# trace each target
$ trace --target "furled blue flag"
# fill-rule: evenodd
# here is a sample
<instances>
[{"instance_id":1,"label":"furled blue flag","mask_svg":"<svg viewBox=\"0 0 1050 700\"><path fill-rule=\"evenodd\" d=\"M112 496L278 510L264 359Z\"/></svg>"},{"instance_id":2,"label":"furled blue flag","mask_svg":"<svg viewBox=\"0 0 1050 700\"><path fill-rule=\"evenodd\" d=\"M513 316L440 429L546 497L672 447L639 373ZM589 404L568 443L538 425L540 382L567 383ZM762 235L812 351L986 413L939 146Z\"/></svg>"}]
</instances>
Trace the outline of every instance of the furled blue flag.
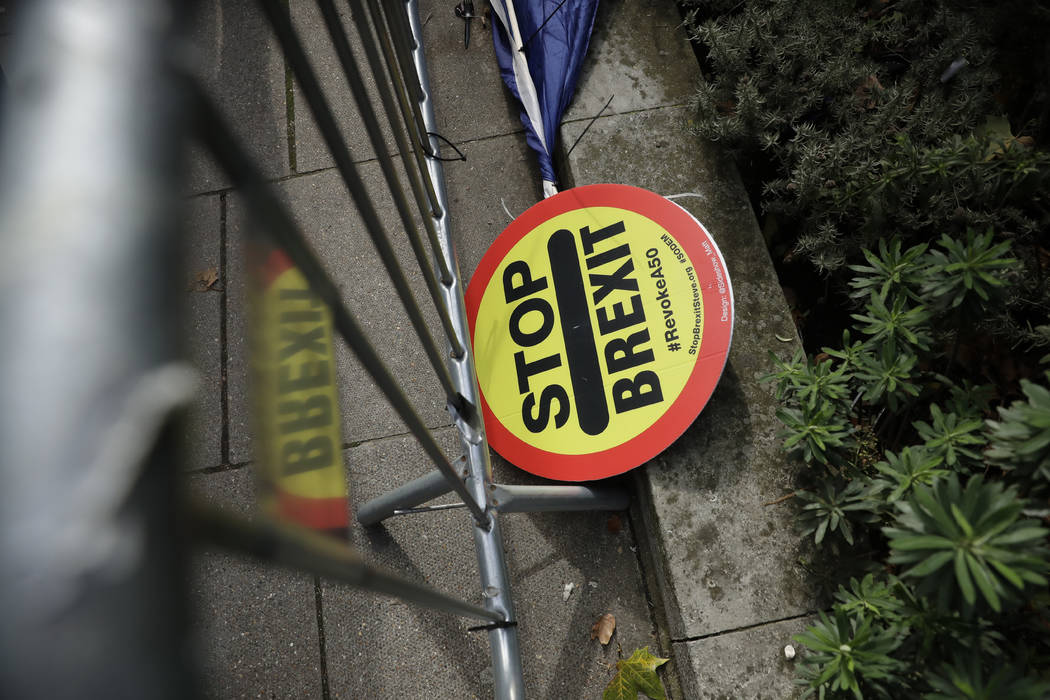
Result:
<instances>
[{"instance_id":1,"label":"furled blue flag","mask_svg":"<svg viewBox=\"0 0 1050 700\"><path fill-rule=\"evenodd\" d=\"M522 104L521 118L529 145L537 152L545 197L557 192L552 156L561 118L572 97L592 31L598 0L490 0L496 20L493 33L495 49L504 81Z\"/></svg>"}]
</instances>

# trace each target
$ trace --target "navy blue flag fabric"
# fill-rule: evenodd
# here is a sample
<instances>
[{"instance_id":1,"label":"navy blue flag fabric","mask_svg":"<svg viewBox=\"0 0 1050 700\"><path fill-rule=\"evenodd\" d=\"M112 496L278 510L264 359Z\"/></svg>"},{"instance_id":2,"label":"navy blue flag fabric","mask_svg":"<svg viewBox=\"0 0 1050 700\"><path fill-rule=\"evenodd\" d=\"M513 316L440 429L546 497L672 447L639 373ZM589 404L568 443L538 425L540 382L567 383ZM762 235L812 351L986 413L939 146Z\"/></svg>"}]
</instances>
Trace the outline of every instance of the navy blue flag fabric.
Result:
<instances>
[{"instance_id":1,"label":"navy blue flag fabric","mask_svg":"<svg viewBox=\"0 0 1050 700\"><path fill-rule=\"evenodd\" d=\"M537 152L546 197L555 192L556 177L551 156L562 116L572 97L588 45L599 0L490 0L495 18L493 35L495 49L504 81L522 104L521 120L525 128L528 143Z\"/></svg>"}]
</instances>

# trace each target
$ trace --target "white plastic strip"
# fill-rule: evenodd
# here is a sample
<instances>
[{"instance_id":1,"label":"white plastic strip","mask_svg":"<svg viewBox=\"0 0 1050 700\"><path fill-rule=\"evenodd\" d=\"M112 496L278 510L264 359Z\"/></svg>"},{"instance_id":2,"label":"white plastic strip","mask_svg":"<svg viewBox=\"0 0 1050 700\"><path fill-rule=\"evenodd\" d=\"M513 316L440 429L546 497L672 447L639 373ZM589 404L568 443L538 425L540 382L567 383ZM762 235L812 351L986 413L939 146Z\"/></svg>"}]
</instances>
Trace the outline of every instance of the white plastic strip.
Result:
<instances>
[{"instance_id":1,"label":"white plastic strip","mask_svg":"<svg viewBox=\"0 0 1050 700\"><path fill-rule=\"evenodd\" d=\"M524 52L522 51L523 45L512 0L491 0L491 7L503 26L510 40L513 70L518 91L527 115L545 151L550 155L550 149L546 143L538 99L538 94L530 74Z\"/></svg>"}]
</instances>

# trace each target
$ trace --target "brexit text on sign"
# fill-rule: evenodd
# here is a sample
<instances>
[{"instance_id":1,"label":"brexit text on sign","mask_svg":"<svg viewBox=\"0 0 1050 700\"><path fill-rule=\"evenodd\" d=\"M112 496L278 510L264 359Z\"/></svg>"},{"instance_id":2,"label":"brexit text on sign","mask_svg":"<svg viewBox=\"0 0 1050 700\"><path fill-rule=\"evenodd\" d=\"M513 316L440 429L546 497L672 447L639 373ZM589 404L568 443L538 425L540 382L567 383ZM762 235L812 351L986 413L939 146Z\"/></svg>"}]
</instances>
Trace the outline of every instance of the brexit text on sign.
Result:
<instances>
[{"instance_id":1,"label":"brexit text on sign","mask_svg":"<svg viewBox=\"0 0 1050 700\"><path fill-rule=\"evenodd\" d=\"M301 272L282 251L273 249L254 251L260 259L252 266L255 291L253 302L253 366L256 428L259 436L258 466L261 479L261 496L277 517L308 527L346 536L349 520L347 489L343 459L331 315L330 311L311 290Z\"/></svg>"},{"instance_id":2,"label":"brexit text on sign","mask_svg":"<svg viewBox=\"0 0 1050 700\"><path fill-rule=\"evenodd\" d=\"M467 290L467 305L486 426L493 448L512 463L538 475L561 480L589 480L615 475L643 463L667 447L692 423L710 396L724 366L732 333L733 301L728 274L718 248L703 226L681 207L651 192L622 185L596 185L567 190L530 208L499 236L482 260Z\"/></svg>"}]
</instances>

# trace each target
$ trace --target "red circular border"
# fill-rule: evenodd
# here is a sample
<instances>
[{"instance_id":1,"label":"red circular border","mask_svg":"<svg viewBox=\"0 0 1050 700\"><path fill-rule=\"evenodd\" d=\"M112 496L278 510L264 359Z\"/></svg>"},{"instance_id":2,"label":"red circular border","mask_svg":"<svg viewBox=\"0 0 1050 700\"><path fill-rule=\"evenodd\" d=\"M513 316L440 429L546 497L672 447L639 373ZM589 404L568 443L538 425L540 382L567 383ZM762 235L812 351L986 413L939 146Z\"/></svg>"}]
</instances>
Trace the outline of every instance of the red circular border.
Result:
<instances>
[{"instance_id":1,"label":"red circular border","mask_svg":"<svg viewBox=\"0 0 1050 700\"><path fill-rule=\"evenodd\" d=\"M491 446L511 463L531 473L554 480L581 481L600 479L617 475L643 464L667 448L689 427L705 406L719 380L727 358L732 334L734 304L728 270L717 246L705 228L683 208L652 192L632 186L613 184L598 184L578 187L561 192L534 205L509 224L487 250L472 277L465 296L472 345L478 310L484 293L499 264L523 237L551 218L580 208L607 207L625 209L647 217L672 234L692 261L702 290L705 318L710 318L709 309L720 309L719 294L709 269L697 263L709 257L701 245L705 240L710 243L724 275L730 304L728 323L706 323L693 371L676 400L650 427L626 443L598 452L576 455L550 452L530 445L513 434L493 415L482 391L481 398L485 424ZM682 234L700 231L701 236Z\"/></svg>"}]
</instances>

